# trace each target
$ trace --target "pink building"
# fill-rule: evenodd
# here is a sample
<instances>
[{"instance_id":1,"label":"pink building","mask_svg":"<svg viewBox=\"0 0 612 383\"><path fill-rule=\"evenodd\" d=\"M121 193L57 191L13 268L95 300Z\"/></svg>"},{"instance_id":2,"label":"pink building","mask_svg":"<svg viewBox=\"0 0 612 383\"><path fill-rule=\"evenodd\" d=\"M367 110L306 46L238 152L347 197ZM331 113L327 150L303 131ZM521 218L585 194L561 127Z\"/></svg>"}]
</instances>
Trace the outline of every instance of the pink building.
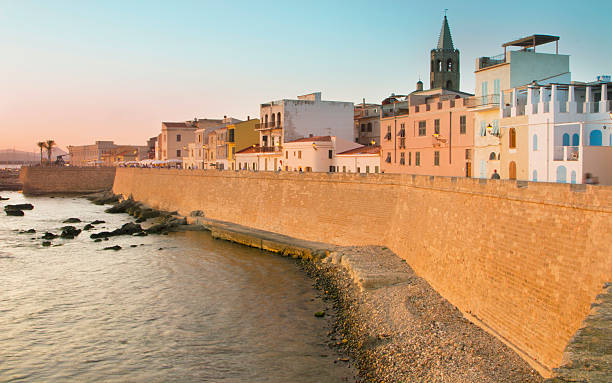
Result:
<instances>
[{"instance_id":1,"label":"pink building","mask_svg":"<svg viewBox=\"0 0 612 383\"><path fill-rule=\"evenodd\" d=\"M473 115L466 107L464 97L469 95L458 92L438 89L418 92L420 97L407 96L403 102L393 98L390 102L397 105L394 109L384 111L381 120L381 167L384 172L447 176L472 176L472 156L474 142Z\"/></svg>"}]
</instances>

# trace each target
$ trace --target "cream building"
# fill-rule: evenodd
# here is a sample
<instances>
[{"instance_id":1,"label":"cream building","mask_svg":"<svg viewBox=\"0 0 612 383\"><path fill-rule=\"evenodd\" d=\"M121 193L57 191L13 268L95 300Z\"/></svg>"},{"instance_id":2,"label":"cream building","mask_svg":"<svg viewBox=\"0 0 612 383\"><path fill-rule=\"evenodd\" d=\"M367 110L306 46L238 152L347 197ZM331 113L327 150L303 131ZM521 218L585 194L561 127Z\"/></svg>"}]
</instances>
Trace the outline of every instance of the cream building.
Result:
<instances>
[{"instance_id":1,"label":"cream building","mask_svg":"<svg viewBox=\"0 0 612 383\"><path fill-rule=\"evenodd\" d=\"M480 178L490 178L495 169L504 178L516 177L516 174L526 175L526 158L522 158L515 148L508 147L504 152L508 154L508 158L503 158L500 136L502 132L501 121L503 117L500 113L500 98L503 91L517 87L525 86L535 81L541 84L546 84L556 82L569 82L571 78L569 70L569 56L556 53L546 53L536 52L536 47L553 42L558 43L559 38L555 36L541 35L534 35L503 44L504 52L501 56L481 57L476 60L476 68L475 73L476 81L475 96L467 100L467 105L474 114L474 132L473 175ZM517 125L526 123L526 119L514 116L505 116L514 118L503 123ZM522 146L525 142L527 133L520 131L516 138ZM508 47L519 47L521 50L509 51ZM514 162L515 172L511 175L510 168ZM509 96L505 98L506 102L510 100ZM519 101L524 104L526 100ZM516 167L519 162L520 166Z\"/></svg>"},{"instance_id":2,"label":"cream building","mask_svg":"<svg viewBox=\"0 0 612 383\"><path fill-rule=\"evenodd\" d=\"M352 149L361 147L361 145L351 141L338 138L334 136L312 136L291 141L284 144L283 151L283 156L278 165L285 171L322 172L337 172L337 154Z\"/></svg>"}]
</instances>

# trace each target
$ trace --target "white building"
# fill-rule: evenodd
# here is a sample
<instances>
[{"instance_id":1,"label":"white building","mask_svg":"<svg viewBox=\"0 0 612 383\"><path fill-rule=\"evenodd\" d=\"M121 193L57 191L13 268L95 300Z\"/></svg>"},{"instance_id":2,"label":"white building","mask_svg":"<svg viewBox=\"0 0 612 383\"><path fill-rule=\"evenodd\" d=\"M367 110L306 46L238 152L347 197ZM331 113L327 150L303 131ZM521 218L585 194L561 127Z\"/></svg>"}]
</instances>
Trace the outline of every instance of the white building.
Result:
<instances>
[{"instance_id":1,"label":"white building","mask_svg":"<svg viewBox=\"0 0 612 383\"><path fill-rule=\"evenodd\" d=\"M380 146L374 145L376 146L363 146L353 149L338 153L337 155L336 168L338 172L357 173L380 173L380 156L381 150Z\"/></svg>"},{"instance_id":2,"label":"white building","mask_svg":"<svg viewBox=\"0 0 612 383\"><path fill-rule=\"evenodd\" d=\"M569 70L569 55L559 55L557 50L553 53L536 52L536 47L553 42L558 44L559 36L533 35L521 39L503 44L504 53L498 56L486 57L480 57L476 60L475 79L475 97L470 98L467 103L474 113L474 145L472 174L476 177L483 178L490 178L495 168L499 170L502 165L500 161L501 148L500 137L500 95L502 91L527 85L535 81L539 84L547 84L555 82L567 83L571 81L571 74ZM520 47L521 50L507 51L507 47ZM493 129L486 129L489 125Z\"/></svg>"},{"instance_id":3,"label":"white building","mask_svg":"<svg viewBox=\"0 0 612 383\"><path fill-rule=\"evenodd\" d=\"M281 164L283 144L289 141L311 136L332 136L349 141L353 141L353 128L354 106L353 102L323 101L319 92L298 96L297 100L289 99L268 102L260 105L260 123L257 129L260 134L259 146L255 149L257 153L249 153L257 157L256 166L258 170L270 171L285 167Z\"/></svg>"},{"instance_id":4,"label":"white building","mask_svg":"<svg viewBox=\"0 0 612 383\"><path fill-rule=\"evenodd\" d=\"M504 116L517 116L524 115L528 117L529 145L529 179L533 181L570 183L582 183L586 173L590 173L603 184L612 185L612 121L610 113L612 109L612 90L610 81L587 84L554 84L546 86L530 86L525 90L514 89L508 106L502 109ZM519 104L522 98L526 99L525 105ZM526 93L525 97L521 97L521 93ZM511 102L518 99L519 103Z\"/></svg>"},{"instance_id":5,"label":"white building","mask_svg":"<svg viewBox=\"0 0 612 383\"><path fill-rule=\"evenodd\" d=\"M348 140L341 139L334 136L314 136L286 142L283 147L283 154L280 164L283 170L288 171L319 172L337 172L337 153L360 147L361 145Z\"/></svg>"}]
</instances>

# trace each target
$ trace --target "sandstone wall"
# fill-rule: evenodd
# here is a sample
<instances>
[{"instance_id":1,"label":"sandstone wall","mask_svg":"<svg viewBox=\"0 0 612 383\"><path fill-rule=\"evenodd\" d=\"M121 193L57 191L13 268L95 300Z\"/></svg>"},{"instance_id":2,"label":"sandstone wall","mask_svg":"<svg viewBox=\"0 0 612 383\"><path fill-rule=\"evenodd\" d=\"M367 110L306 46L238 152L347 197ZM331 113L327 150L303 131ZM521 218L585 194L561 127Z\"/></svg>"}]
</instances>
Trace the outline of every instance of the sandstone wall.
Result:
<instances>
[{"instance_id":1,"label":"sandstone wall","mask_svg":"<svg viewBox=\"0 0 612 383\"><path fill-rule=\"evenodd\" d=\"M176 210L186 215L193 210L202 210L208 218L223 220L304 239L346 245L374 244L387 246L404 259L442 295L476 322L512 346L545 375L560 364L564 348L588 313L591 304L605 282L612 281L612 187L583 185L555 184L387 174L356 175L352 174L192 171L148 169L118 169L113 190L161 209Z\"/></svg>"},{"instance_id":2,"label":"sandstone wall","mask_svg":"<svg viewBox=\"0 0 612 383\"><path fill-rule=\"evenodd\" d=\"M47 167L35 166L21 168L20 179L23 184L22 190L26 194L72 193L89 193L112 189L113 184L115 177L115 168L109 167L103 167L99 168L91 167L67 167L51 166Z\"/></svg>"}]
</instances>

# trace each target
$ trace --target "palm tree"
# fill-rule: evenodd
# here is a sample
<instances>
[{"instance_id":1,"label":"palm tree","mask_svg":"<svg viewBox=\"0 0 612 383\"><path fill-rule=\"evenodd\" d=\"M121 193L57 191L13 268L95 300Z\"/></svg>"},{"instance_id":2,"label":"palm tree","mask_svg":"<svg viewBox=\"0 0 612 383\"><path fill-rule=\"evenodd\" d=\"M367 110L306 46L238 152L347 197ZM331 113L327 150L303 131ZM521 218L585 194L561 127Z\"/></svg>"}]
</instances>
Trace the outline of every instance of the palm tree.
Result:
<instances>
[{"instance_id":1,"label":"palm tree","mask_svg":"<svg viewBox=\"0 0 612 383\"><path fill-rule=\"evenodd\" d=\"M37 145L40 149L40 162L42 166L43 156L43 149L46 148L46 143L44 142L38 142Z\"/></svg>"},{"instance_id":2,"label":"palm tree","mask_svg":"<svg viewBox=\"0 0 612 383\"><path fill-rule=\"evenodd\" d=\"M56 144L54 140L47 140L45 144L45 147L47 151L48 162L51 163L51 158L53 146L57 145Z\"/></svg>"}]
</instances>

